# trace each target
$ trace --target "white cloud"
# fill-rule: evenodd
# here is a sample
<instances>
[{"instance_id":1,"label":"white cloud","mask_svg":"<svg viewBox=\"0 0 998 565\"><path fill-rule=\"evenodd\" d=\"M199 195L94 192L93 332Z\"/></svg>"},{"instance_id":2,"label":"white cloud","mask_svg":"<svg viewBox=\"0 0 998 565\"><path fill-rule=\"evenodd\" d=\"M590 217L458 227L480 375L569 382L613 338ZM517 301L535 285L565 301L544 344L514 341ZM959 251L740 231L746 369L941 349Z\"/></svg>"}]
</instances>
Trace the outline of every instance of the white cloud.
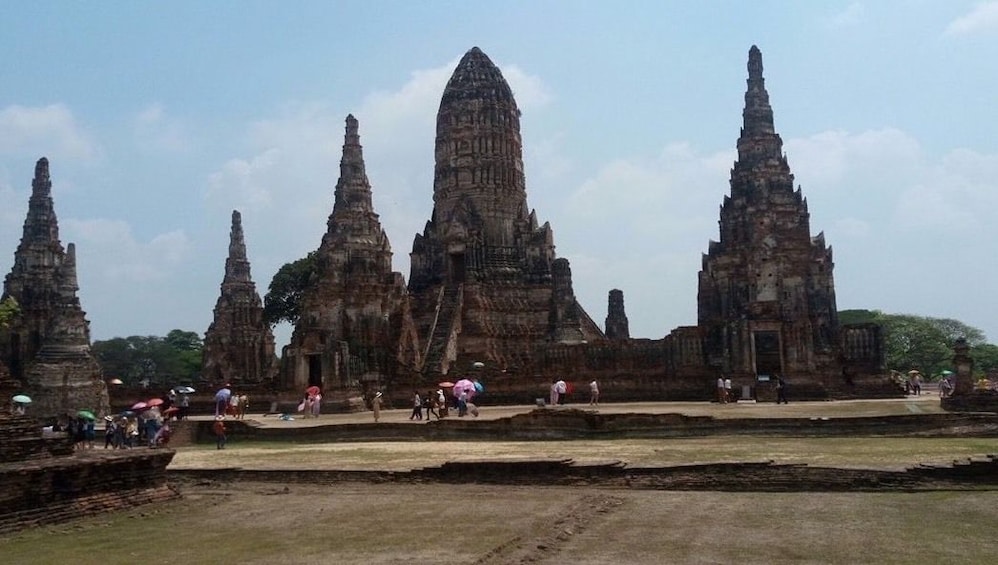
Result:
<instances>
[{"instance_id":1,"label":"white cloud","mask_svg":"<svg viewBox=\"0 0 998 565\"><path fill-rule=\"evenodd\" d=\"M339 108L320 102L288 104L277 116L250 123L245 140L249 157L231 158L207 179L206 198L219 215L232 209L243 211L247 232L248 251L257 273L273 273L283 263L294 260L317 247L326 228L326 219L331 211L343 139L345 117L350 112L358 119L367 172L373 191L374 206L393 245L395 267L408 277L408 254L412 239L430 217L432 202L433 153L436 115L443 89L458 62L457 58L440 67L415 71L398 89L371 92L355 108ZM511 66L512 71L503 70L513 88L519 88L526 103L536 107L551 100L543 81ZM256 223L263 233L251 233L254 216L267 219ZM257 284L265 286L269 280L260 280Z\"/></svg>"},{"instance_id":2,"label":"white cloud","mask_svg":"<svg viewBox=\"0 0 998 565\"><path fill-rule=\"evenodd\" d=\"M998 267L993 262L967 259L991 256L991 239L987 235L993 210L998 209L998 156L958 148L940 157L929 155L915 138L899 129L884 129L859 132L829 131L787 141L786 150L796 179L809 203L812 236L824 230L827 243L835 248L837 290L840 308L871 308L957 318L984 329L998 314L998 306L965 299L980 294L979 281L998 278ZM673 143L653 158L639 156L614 159L576 187L564 210L550 210L560 255L571 259L576 293L593 318L602 323L609 288L623 289L633 336L650 337L662 336L676 326L696 323L697 273L709 239L717 239L718 208L728 191L728 170L734 158L733 151L700 151L685 143Z\"/></svg>"},{"instance_id":3,"label":"white cloud","mask_svg":"<svg viewBox=\"0 0 998 565\"><path fill-rule=\"evenodd\" d=\"M138 147L151 152L185 152L192 150L192 142L180 122L167 115L165 108L159 103L154 103L137 113L133 119L134 134Z\"/></svg>"},{"instance_id":4,"label":"white cloud","mask_svg":"<svg viewBox=\"0 0 998 565\"><path fill-rule=\"evenodd\" d=\"M945 35L950 35L955 36L998 31L998 1L989 1L976 4L973 9L969 12L956 18L948 24L945 30Z\"/></svg>"},{"instance_id":5,"label":"white cloud","mask_svg":"<svg viewBox=\"0 0 998 565\"><path fill-rule=\"evenodd\" d=\"M46 156L59 159L64 158L87 160L97 157L100 152L98 145L77 123L71 111L64 104L54 104L49 106L35 107L12 105L0 110L0 153L8 155L37 157Z\"/></svg>"},{"instance_id":6,"label":"white cloud","mask_svg":"<svg viewBox=\"0 0 998 565\"><path fill-rule=\"evenodd\" d=\"M67 219L59 222L63 230L62 238L64 243L76 242L79 256L86 255L86 261L79 261L96 280L96 284L113 286L143 284L168 279L189 255L190 243L184 232L179 230L157 235L147 242L141 242L136 239L129 224L123 220L89 219L85 220Z\"/></svg>"}]
</instances>

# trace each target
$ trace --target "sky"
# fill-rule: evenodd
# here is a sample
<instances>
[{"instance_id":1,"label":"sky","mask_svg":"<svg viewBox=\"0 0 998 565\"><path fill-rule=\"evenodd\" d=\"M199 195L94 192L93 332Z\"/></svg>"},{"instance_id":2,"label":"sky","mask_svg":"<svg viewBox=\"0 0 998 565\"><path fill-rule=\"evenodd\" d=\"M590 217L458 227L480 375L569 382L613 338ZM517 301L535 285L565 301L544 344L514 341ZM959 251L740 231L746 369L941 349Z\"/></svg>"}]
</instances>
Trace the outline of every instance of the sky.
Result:
<instances>
[{"instance_id":1,"label":"sky","mask_svg":"<svg viewBox=\"0 0 998 565\"><path fill-rule=\"evenodd\" d=\"M576 297L595 321L603 324L609 289L622 289L632 337L660 338L697 320L697 275L710 240L719 238L718 221L741 124L748 49L759 46L777 130L810 210L812 235L822 232L834 251L837 307L956 319L984 331L991 342L998 342L998 301L989 289L998 278L993 221L998 205L998 69L998 1L637 1L271 1L77 2L8 2L0 28L0 273L8 274L21 236L36 159L49 157L61 242L76 244L81 301L94 339L207 330L223 278L232 209L241 211L253 279L262 297L277 269L319 247L332 206L347 113L357 116L376 211L392 243L394 267L408 279L411 244L431 215L435 114L446 82L463 53L477 45L501 68L520 106L528 205L552 225L557 253L571 262ZM278 348L288 342L290 327L276 328Z\"/></svg>"}]
</instances>

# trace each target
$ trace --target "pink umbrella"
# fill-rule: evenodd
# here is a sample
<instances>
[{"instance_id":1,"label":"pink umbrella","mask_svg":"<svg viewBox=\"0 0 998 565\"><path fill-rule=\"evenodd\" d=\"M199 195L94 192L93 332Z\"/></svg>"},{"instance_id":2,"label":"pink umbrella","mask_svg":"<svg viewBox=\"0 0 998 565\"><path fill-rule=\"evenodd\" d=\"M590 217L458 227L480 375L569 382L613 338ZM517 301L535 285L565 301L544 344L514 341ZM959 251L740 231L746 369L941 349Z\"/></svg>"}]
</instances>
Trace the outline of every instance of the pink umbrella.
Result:
<instances>
[{"instance_id":1,"label":"pink umbrella","mask_svg":"<svg viewBox=\"0 0 998 565\"><path fill-rule=\"evenodd\" d=\"M453 391L454 396L456 397L460 395L462 391L466 392L469 398L474 395L476 389L474 384L472 380L466 379L461 379L454 384Z\"/></svg>"},{"instance_id":2,"label":"pink umbrella","mask_svg":"<svg viewBox=\"0 0 998 565\"><path fill-rule=\"evenodd\" d=\"M152 398L146 402L147 406L158 406L163 404L164 402L162 399L158 398Z\"/></svg>"},{"instance_id":3,"label":"pink umbrella","mask_svg":"<svg viewBox=\"0 0 998 565\"><path fill-rule=\"evenodd\" d=\"M142 410L148 407L147 403L143 401L140 401L132 405L131 409L136 411L141 410Z\"/></svg>"}]
</instances>

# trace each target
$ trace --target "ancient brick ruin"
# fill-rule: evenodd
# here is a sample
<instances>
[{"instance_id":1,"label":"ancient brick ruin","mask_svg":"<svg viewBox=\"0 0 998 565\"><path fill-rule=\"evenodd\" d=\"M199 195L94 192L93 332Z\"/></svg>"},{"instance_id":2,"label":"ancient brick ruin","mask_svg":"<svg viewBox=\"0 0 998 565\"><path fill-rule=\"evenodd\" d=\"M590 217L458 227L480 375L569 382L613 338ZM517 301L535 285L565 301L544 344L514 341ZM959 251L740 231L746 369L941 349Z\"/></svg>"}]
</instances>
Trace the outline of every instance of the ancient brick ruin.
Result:
<instances>
[{"instance_id":1,"label":"ancient brick ruin","mask_svg":"<svg viewBox=\"0 0 998 565\"><path fill-rule=\"evenodd\" d=\"M275 352L275 341L269 325L263 319L263 309L262 302L251 277L240 213L233 210L231 224L229 249L220 295L215 305L213 320L205 335L202 353L202 378L217 383L229 383L241 385L271 382L277 372L278 362Z\"/></svg>"},{"instance_id":2,"label":"ancient brick ruin","mask_svg":"<svg viewBox=\"0 0 998 565\"><path fill-rule=\"evenodd\" d=\"M478 47L465 53L444 90L437 116L432 216L413 242L409 286L391 268L390 245L371 206L371 195L353 117L349 118L336 202L320 252L319 279L307 296L291 344L285 351L284 386L294 388L316 384L348 395L377 385L403 396L473 371L487 381L492 402L529 402L542 395L554 377L581 383L600 378L605 399L710 399L714 380L721 374L732 377L739 397L765 400L775 396L775 374L789 378L799 399L899 394L884 375L883 340L877 325L840 327L837 317L830 250L821 234L811 237L807 205L783 155L763 77L761 52L753 46L749 53L748 81L738 155L720 214L720 241L710 242L700 275L697 326L680 327L658 340L630 338L621 290L610 291L605 334L575 299L568 260L556 256L552 228L527 206L520 131L520 111L501 72Z\"/></svg>"},{"instance_id":3,"label":"ancient brick ruin","mask_svg":"<svg viewBox=\"0 0 998 565\"><path fill-rule=\"evenodd\" d=\"M43 158L37 161L22 237L14 255L14 264L4 283L3 299L13 297L20 304L20 314L7 328L0 330L0 363L6 364L12 379L19 382L19 391L28 394L34 400L30 409L33 414L41 416L87 409L102 415L108 410L108 398L100 367L90 350L89 325L77 294L78 290L75 247L72 242L64 249L59 239L59 229L53 203L48 159Z\"/></svg>"},{"instance_id":4,"label":"ancient brick ruin","mask_svg":"<svg viewBox=\"0 0 998 565\"><path fill-rule=\"evenodd\" d=\"M300 391L311 385L346 393L347 398L357 398L363 383L381 383L419 361L403 277L400 273L392 271L392 251L387 237L373 208L371 186L367 176L359 138L358 121L351 115L346 118L346 129L338 181L334 193L334 206L327 222L327 230L317 251L315 279L303 296L301 315L283 355L282 382L284 388Z\"/></svg>"}]
</instances>

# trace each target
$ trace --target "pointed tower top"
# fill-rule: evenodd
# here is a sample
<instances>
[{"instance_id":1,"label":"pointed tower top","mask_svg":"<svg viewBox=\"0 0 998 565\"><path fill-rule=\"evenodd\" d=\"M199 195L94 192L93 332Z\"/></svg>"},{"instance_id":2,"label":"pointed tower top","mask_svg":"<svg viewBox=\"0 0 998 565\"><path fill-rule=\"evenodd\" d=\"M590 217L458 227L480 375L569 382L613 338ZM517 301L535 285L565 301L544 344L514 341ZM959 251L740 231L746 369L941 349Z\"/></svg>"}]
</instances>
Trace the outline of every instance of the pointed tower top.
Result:
<instances>
[{"instance_id":1,"label":"pointed tower top","mask_svg":"<svg viewBox=\"0 0 998 565\"><path fill-rule=\"evenodd\" d=\"M464 54L454 71L444 91L441 102L441 108L446 104L458 100L476 99L485 100L501 100L515 103L511 89L499 69L479 47L474 47Z\"/></svg>"},{"instance_id":2,"label":"pointed tower top","mask_svg":"<svg viewBox=\"0 0 998 565\"><path fill-rule=\"evenodd\" d=\"M42 196L48 196L51 192L51 183L49 169L49 162L47 158L43 157L36 162L33 182L32 183L33 193Z\"/></svg>"},{"instance_id":3,"label":"pointed tower top","mask_svg":"<svg viewBox=\"0 0 998 565\"><path fill-rule=\"evenodd\" d=\"M228 256L226 260L223 287L230 283L242 283L251 282L250 267L247 256L244 234L241 222L241 215L239 211L233 210L231 218L230 240Z\"/></svg>"},{"instance_id":4,"label":"pointed tower top","mask_svg":"<svg viewBox=\"0 0 998 565\"><path fill-rule=\"evenodd\" d=\"M750 79L762 80L763 65L761 52L757 46L753 45L749 51L748 70Z\"/></svg>"},{"instance_id":5,"label":"pointed tower top","mask_svg":"<svg viewBox=\"0 0 998 565\"><path fill-rule=\"evenodd\" d=\"M743 112L744 130L742 136L743 138L761 135L768 135L775 134L775 129L773 121L773 112L769 102L769 98L762 72L763 72L762 56L760 51L754 44L749 51L747 89L745 96L745 107Z\"/></svg>"},{"instance_id":6,"label":"pointed tower top","mask_svg":"<svg viewBox=\"0 0 998 565\"><path fill-rule=\"evenodd\" d=\"M370 184L366 174L366 169L359 134L359 121L351 114L345 118L345 130L340 167L340 175L334 191L335 202L333 211L329 218L330 226L334 216L348 209L357 210L364 212L373 212L373 207Z\"/></svg>"}]
</instances>

